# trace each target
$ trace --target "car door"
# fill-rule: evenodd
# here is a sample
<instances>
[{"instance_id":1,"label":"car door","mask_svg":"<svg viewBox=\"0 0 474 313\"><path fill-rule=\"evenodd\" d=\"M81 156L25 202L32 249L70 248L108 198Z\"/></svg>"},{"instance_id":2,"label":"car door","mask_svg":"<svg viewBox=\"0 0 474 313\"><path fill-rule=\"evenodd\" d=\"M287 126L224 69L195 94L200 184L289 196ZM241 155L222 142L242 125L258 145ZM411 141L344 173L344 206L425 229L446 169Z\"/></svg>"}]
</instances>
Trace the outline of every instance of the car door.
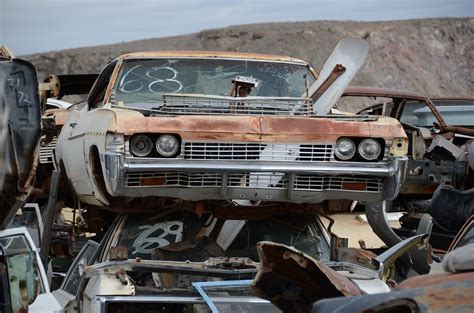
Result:
<instances>
[{"instance_id":1,"label":"car door","mask_svg":"<svg viewBox=\"0 0 474 313\"><path fill-rule=\"evenodd\" d=\"M28 231L25 227L16 227L0 231L0 273L0 308L14 312L31 312L35 313L44 312L61 312L61 308L58 302L51 293L44 268L37 249Z\"/></svg>"},{"instance_id":2,"label":"car door","mask_svg":"<svg viewBox=\"0 0 474 313\"><path fill-rule=\"evenodd\" d=\"M63 282L61 286L58 290L53 291L53 294L62 307L70 312L74 312L77 305L76 301L78 293L82 293L80 289L82 276L82 266L91 264L92 259L99 246L99 244L91 240L89 240L86 244L81 250L70 267Z\"/></svg>"},{"instance_id":3,"label":"car door","mask_svg":"<svg viewBox=\"0 0 474 313\"><path fill-rule=\"evenodd\" d=\"M36 203L25 203L23 207L18 210L13 218L9 223L8 228L25 227L33 241L36 248L39 252L44 229L44 227L39 205Z\"/></svg>"}]
</instances>

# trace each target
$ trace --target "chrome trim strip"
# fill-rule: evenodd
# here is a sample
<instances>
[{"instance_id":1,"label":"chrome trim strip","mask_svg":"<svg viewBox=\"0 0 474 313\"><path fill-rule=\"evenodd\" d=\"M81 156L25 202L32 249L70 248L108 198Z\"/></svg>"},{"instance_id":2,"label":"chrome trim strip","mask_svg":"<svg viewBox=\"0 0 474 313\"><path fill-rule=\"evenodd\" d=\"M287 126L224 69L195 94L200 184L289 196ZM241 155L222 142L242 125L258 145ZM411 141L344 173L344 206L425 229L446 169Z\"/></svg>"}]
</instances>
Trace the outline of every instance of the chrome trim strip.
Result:
<instances>
[{"instance_id":1,"label":"chrome trim strip","mask_svg":"<svg viewBox=\"0 0 474 313\"><path fill-rule=\"evenodd\" d=\"M196 160L196 161L169 159L147 159L127 158L122 161L123 169L127 172L164 171L214 172L228 172L232 173L247 172L271 172L294 173L309 173L325 175L361 175L385 177L396 174L394 168L388 164L377 163L373 164L369 163L349 162L312 162L309 164L294 163L274 161L269 162L262 161L258 164L248 161L226 161Z\"/></svg>"},{"instance_id":2,"label":"chrome trim strip","mask_svg":"<svg viewBox=\"0 0 474 313\"><path fill-rule=\"evenodd\" d=\"M225 161L168 159L146 158L134 158L126 157L123 153L107 152L101 155L101 160L105 162L105 179L107 190L112 196L141 197L152 196L163 196L198 200L211 199L240 199L272 201L289 201L299 203L309 203L320 202L326 199L340 199L342 194L346 199L361 201L378 201L395 198L405 178L407 157L399 158L384 163L334 162L287 162L265 161L256 162L252 161ZM206 185L198 188L187 188L187 186L151 186L144 188L127 188L126 183L126 175L145 173L157 173L162 172L182 172L191 177L194 175L199 183L199 173L204 173L210 177L215 177L222 184L222 175L227 174L227 185ZM376 185L371 184L370 188L363 191L338 188L334 190L318 190L298 189L298 181L294 182L292 191L288 191L288 178L290 174L295 174L295 178L309 176L321 176L329 179L340 180L341 178L355 176L370 181L380 180L380 188L375 189ZM275 185L276 180L266 185L256 184L256 177L272 175L282 178L286 175L285 185ZM251 186L235 184L236 175L248 172L253 179ZM309 181L310 188L314 182ZM185 187L187 192L182 193ZM299 182L305 183L305 180ZM301 188L305 186L300 184Z\"/></svg>"}]
</instances>

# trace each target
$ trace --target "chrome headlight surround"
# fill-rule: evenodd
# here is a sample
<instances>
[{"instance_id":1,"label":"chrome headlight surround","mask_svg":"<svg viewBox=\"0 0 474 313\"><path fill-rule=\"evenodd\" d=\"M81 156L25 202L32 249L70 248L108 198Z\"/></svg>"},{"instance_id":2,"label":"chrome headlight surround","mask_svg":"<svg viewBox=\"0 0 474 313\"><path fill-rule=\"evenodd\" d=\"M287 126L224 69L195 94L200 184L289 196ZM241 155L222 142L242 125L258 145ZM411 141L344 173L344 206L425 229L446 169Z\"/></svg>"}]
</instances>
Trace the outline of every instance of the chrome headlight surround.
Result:
<instances>
[{"instance_id":1,"label":"chrome headlight surround","mask_svg":"<svg viewBox=\"0 0 474 313\"><path fill-rule=\"evenodd\" d=\"M176 155L180 149L180 142L178 138L176 136L168 134L163 134L158 137L156 141L155 146L156 150L160 156L165 157L171 157L176 156Z\"/></svg>"},{"instance_id":2,"label":"chrome headlight surround","mask_svg":"<svg viewBox=\"0 0 474 313\"><path fill-rule=\"evenodd\" d=\"M336 143L335 148L335 153L336 157L342 160L349 160L354 157L355 154L357 149L355 144L354 141L348 138L339 138Z\"/></svg>"},{"instance_id":3,"label":"chrome headlight surround","mask_svg":"<svg viewBox=\"0 0 474 313\"><path fill-rule=\"evenodd\" d=\"M111 151L118 152L124 151L125 145L124 135L123 134L115 133L108 133L106 134L105 143L105 148L107 151Z\"/></svg>"},{"instance_id":4,"label":"chrome headlight surround","mask_svg":"<svg viewBox=\"0 0 474 313\"><path fill-rule=\"evenodd\" d=\"M361 157L366 160L371 161L378 159L382 150L380 143L378 141L371 138L368 138L361 141L358 146L358 152Z\"/></svg>"},{"instance_id":5,"label":"chrome headlight surround","mask_svg":"<svg viewBox=\"0 0 474 313\"><path fill-rule=\"evenodd\" d=\"M133 138L130 142L130 151L132 155L140 157L144 157L149 155L152 152L153 148L153 142L150 137L149 137L145 135L140 135L133 137Z\"/></svg>"}]
</instances>

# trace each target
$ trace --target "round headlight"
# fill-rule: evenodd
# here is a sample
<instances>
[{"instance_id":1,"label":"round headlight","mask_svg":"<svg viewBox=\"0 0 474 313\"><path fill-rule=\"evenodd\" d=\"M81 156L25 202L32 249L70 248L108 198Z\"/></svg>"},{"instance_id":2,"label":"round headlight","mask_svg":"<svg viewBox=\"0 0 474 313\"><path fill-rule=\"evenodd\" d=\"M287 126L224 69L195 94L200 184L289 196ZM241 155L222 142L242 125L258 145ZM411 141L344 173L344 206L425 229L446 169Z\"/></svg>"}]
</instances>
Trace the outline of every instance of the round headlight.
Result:
<instances>
[{"instance_id":1,"label":"round headlight","mask_svg":"<svg viewBox=\"0 0 474 313\"><path fill-rule=\"evenodd\" d=\"M141 157L147 156L152 151L153 147L153 143L151 139L147 136L143 135L139 135L134 137L131 141L130 145L130 149L133 155Z\"/></svg>"},{"instance_id":2,"label":"round headlight","mask_svg":"<svg viewBox=\"0 0 474 313\"><path fill-rule=\"evenodd\" d=\"M171 157L173 156L178 152L179 148L179 143L178 139L174 136L170 135L163 135L159 136L156 142L156 149L159 154L164 157Z\"/></svg>"},{"instance_id":3,"label":"round headlight","mask_svg":"<svg viewBox=\"0 0 474 313\"><path fill-rule=\"evenodd\" d=\"M370 139L365 139L359 143L358 150L360 155L365 159L370 161L378 158L381 152L381 147L378 141L368 138Z\"/></svg>"},{"instance_id":4,"label":"round headlight","mask_svg":"<svg viewBox=\"0 0 474 313\"><path fill-rule=\"evenodd\" d=\"M338 140L336 144L335 153L338 158L342 160L348 160L352 158L355 155L356 149L354 142L350 139L346 138L342 138Z\"/></svg>"}]
</instances>

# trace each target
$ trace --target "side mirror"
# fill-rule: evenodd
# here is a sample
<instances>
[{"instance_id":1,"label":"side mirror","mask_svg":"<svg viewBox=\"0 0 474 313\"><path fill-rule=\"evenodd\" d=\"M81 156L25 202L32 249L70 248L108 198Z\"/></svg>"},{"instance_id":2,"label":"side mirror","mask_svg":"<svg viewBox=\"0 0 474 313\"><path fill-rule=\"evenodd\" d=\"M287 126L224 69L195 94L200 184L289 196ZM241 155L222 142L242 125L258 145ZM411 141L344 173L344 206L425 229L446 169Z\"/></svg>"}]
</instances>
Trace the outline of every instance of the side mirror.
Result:
<instances>
[{"instance_id":1,"label":"side mirror","mask_svg":"<svg viewBox=\"0 0 474 313\"><path fill-rule=\"evenodd\" d=\"M395 261L401 257L411 249L419 245L426 245L428 241L429 235L425 234L421 234L406 239L398 243L383 253L376 258L372 260L372 264L377 268L378 275L381 280L385 281L389 273L391 267L395 262Z\"/></svg>"}]
</instances>

